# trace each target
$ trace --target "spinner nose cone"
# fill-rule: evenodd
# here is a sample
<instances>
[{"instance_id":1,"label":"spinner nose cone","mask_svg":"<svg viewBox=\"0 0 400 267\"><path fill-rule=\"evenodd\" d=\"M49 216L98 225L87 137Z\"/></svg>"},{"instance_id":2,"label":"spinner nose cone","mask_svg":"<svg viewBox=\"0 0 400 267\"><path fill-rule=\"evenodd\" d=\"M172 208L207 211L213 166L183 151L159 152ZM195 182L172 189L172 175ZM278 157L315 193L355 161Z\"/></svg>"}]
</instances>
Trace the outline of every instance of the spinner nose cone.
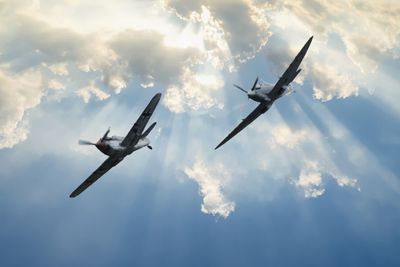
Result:
<instances>
[{"instance_id":1,"label":"spinner nose cone","mask_svg":"<svg viewBox=\"0 0 400 267\"><path fill-rule=\"evenodd\" d=\"M249 91L248 94L248 98L253 99L254 100L256 96L256 92L254 91Z\"/></svg>"}]
</instances>

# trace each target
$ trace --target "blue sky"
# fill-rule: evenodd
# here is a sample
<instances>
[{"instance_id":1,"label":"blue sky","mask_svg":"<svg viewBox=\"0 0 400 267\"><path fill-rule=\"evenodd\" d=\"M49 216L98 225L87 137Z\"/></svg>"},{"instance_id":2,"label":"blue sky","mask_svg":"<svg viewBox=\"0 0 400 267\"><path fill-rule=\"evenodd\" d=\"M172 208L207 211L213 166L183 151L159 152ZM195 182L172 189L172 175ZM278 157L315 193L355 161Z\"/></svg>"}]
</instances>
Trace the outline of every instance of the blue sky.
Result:
<instances>
[{"instance_id":1,"label":"blue sky","mask_svg":"<svg viewBox=\"0 0 400 267\"><path fill-rule=\"evenodd\" d=\"M400 217L399 194L400 109L398 105L400 24L397 18L400 6L396 1L295 1L287 2L239 0L225 1L126 1L90 3L81 1L19 0L0 3L0 99L0 210L3 217L0 221L1 263L5 266L230 266L399 266L400 231L397 226ZM151 120L158 122L150 137L154 150L140 149L118 165L76 199L68 199L69 195L106 157L94 148L77 146L77 139L97 140L111 126L111 134L125 135L153 95L159 91L164 94ZM257 77L273 83L311 35L315 37L302 66L303 71L293 84L296 93L278 100L270 110L228 143L215 152L214 147L257 105L231 85L238 84L248 89Z\"/></svg>"}]
</instances>

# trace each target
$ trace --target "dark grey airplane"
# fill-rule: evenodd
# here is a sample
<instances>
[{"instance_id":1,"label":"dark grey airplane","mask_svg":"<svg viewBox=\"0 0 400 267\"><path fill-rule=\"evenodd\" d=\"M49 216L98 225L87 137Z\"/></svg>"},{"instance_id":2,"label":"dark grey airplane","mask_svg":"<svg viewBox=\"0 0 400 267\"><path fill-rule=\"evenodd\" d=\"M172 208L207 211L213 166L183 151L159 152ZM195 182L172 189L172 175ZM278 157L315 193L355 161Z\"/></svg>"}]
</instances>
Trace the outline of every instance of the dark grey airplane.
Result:
<instances>
[{"instance_id":1,"label":"dark grey airplane","mask_svg":"<svg viewBox=\"0 0 400 267\"><path fill-rule=\"evenodd\" d=\"M133 126L129 132L125 137L114 136L108 137L109 130L107 130L103 137L96 143L80 140L78 144L85 145L94 145L103 153L110 157L97 169L77 188L71 193L70 197L73 198L80 194L96 181L109 170L123 160L126 156L139 149L144 147L153 148L149 145L150 141L147 137L156 124L155 121L145 132L144 129L153 113L161 97L161 93L157 93L152 99Z\"/></svg>"},{"instance_id":2,"label":"dark grey airplane","mask_svg":"<svg viewBox=\"0 0 400 267\"><path fill-rule=\"evenodd\" d=\"M257 78L253 86L249 92L245 90L239 86L236 85L234 86L243 91L247 94L249 98L260 103L239 125L214 149L217 149L228 141L251 123L262 114L266 112L277 99L292 92L293 91L289 85L296 77L300 73L301 69L298 68L304 57L312 41L313 35L306 43L300 51L284 73L275 85L266 83L259 83Z\"/></svg>"}]
</instances>

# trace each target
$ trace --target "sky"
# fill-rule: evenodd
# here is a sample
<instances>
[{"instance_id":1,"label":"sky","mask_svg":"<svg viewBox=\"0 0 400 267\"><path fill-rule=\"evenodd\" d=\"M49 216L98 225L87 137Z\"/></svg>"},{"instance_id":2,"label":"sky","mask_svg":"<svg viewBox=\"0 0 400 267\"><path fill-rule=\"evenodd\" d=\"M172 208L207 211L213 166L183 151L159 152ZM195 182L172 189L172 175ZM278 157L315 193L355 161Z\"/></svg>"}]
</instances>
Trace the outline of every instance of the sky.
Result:
<instances>
[{"instance_id":1,"label":"sky","mask_svg":"<svg viewBox=\"0 0 400 267\"><path fill-rule=\"evenodd\" d=\"M400 3L395 0L284 1L240 0L83 1L71 0L2 0L0 6L0 264L4 266L399 266L400 222L400 77ZM110 126L112 135L125 135L149 101L159 91L163 96L150 121L158 124L149 136L153 150L139 149L110 171L77 198L71 200L68 195L106 159L95 147L77 145L79 139L97 141ZM292 84L296 92L277 100L271 109L218 150L213 149L257 104L232 85L250 88L258 75L262 81L274 83L311 35L314 39L301 65L302 71Z\"/></svg>"}]
</instances>

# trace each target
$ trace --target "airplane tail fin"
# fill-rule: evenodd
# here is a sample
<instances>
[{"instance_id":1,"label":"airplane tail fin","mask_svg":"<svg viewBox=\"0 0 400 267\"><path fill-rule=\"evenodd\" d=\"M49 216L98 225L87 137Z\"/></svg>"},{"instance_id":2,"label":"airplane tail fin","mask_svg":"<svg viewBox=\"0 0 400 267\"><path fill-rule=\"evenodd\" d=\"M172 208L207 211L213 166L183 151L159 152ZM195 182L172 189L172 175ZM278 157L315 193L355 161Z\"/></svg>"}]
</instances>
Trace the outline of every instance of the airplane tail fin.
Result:
<instances>
[{"instance_id":1,"label":"airplane tail fin","mask_svg":"<svg viewBox=\"0 0 400 267\"><path fill-rule=\"evenodd\" d=\"M146 137L152 130L155 126L156 124L156 122L155 122L152 124L151 125L142 135L142 137Z\"/></svg>"}]
</instances>

